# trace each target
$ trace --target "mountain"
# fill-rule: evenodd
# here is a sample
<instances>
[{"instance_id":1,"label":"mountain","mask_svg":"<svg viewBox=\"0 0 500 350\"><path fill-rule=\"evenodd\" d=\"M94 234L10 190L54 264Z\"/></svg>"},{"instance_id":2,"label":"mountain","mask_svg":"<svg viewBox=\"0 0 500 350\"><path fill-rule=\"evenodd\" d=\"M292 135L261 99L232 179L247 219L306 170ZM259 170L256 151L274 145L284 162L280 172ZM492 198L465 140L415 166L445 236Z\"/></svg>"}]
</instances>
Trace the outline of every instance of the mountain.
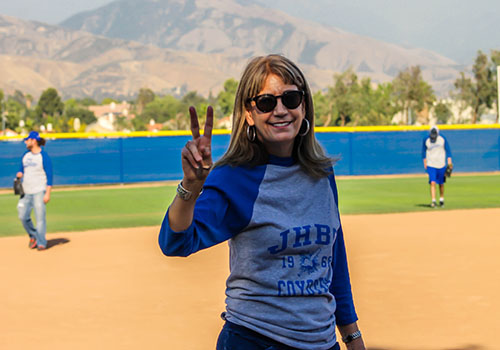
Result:
<instances>
[{"instance_id":1,"label":"mountain","mask_svg":"<svg viewBox=\"0 0 500 350\"><path fill-rule=\"evenodd\" d=\"M426 48L432 50L463 64L471 65L479 49L488 54L491 49L500 49L500 44L497 36L493 34L496 30L500 16L500 2L496 0L479 0L473 1L439 0L402 1L398 0L317 0L312 1L294 0L275 0L271 2L263 0L256 0L260 5L284 11L290 15L310 20L327 25L337 27L356 34L365 35L384 41L400 45Z\"/></svg>"},{"instance_id":2,"label":"mountain","mask_svg":"<svg viewBox=\"0 0 500 350\"><path fill-rule=\"evenodd\" d=\"M351 67L361 74L370 76L377 82L390 80L400 71L411 65L420 65L426 78L440 91L450 88L450 83L457 75L457 64L452 60L428 50L403 47L347 32L339 29L295 18L279 11L264 7L248 1L222 0L123 0L113 2L100 8L73 16L61 23L64 27L87 31L97 35L133 40L166 48L195 52L212 53L223 53L239 59L272 52L283 53L299 64L311 65L320 69L341 72Z\"/></svg>"},{"instance_id":3,"label":"mountain","mask_svg":"<svg viewBox=\"0 0 500 350\"><path fill-rule=\"evenodd\" d=\"M238 75L241 70L241 64L232 62L225 57L215 54L210 55L164 49L131 41L102 37L81 31L75 31L38 22L24 21L15 18L0 15L0 88L11 94L16 89L37 96L47 87L56 87L64 97L81 97L88 96L100 99L104 97L129 98L136 94L141 87L148 87L159 93L182 93L192 89L206 95L212 90L219 90L226 78Z\"/></svg>"},{"instance_id":4,"label":"mountain","mask_svg":"<svg viewBox=\"0 0 500 350\"><path fill-rule=\"evenodd\" d=\"M333 74L352 67L361 76L370 76L376 83L392 80L397 73L409 66L420 65L425 78L438 93L445 95L458 75L457 65L454 61L427 50L406 48L292 17L276 10L237 0L124 0L114 2L94 10L76 14L57 26L0 16L0 87L8 91L19 89L36 97L44 89L50 86L56 87L66 97L90 96L98 99L104 97L130 98L142 87L148 87L159 93L182 93L189 90L195 90L205 95L219 92L225 80L231 77L238 79L243 67L251 56L272 53L282 53L298 63L305 72L313 90L324 88L333 83Z\"/></svg>"},{"instance_id":5,"label":"mountain","mask_svg":"<svg viewBox=\"0 0 500 350\"><path fill-rule=\"evenodd\" d=\"M298 0L246 0L247 4L251 2L285 12L292 16L339 28L349 32L404 46L419 47L434 51L462 64L471 65L479 49L489 53L491 49L500 49L495 33L500 12L500 2L496 0L438 0L403 1L399 0L317 0L310 1ZM36 0L18 0L14 1L2 1L0 13L28 20L36 20L52 24L58 23L76 13L91 10L110 2L112 0L52 0L48 2Z\"/></svg>"}]
</instances>

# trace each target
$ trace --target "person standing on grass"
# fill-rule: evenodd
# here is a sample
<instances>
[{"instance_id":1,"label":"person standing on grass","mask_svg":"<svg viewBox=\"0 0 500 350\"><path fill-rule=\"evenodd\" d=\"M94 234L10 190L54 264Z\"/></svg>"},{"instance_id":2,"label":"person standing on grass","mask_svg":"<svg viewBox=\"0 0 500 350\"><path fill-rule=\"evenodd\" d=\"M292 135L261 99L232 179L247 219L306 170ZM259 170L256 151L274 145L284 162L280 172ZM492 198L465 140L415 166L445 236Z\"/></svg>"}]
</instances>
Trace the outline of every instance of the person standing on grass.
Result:
<instances>
[{"instance_id":1,"label":"person standing on grass","mask_svg":"<svg viewBox=\"0 0 500 350\"><path fill-rule=\"evenodd\" d=\"M303 74L293 62L279 54L253 58L244 70L236 95L230 144L222 158L213 167L211 153L211 139L214 111L208 107L204 133L201 137L196 109L190 107L192 140L187 142L181 152L184 177L178 186L177 193L166 214L159 235L159 245L166 256L186 256L228 240L230 249L230 274L226 283L226 311L221 315L225 322L217 342L217 350L252 350L279 349L340 350L335 331L336 325L348 350L366 350L357 323L358 318L354 307L342 227L338 207L338 197L331 159L326 156L314 133L314 112L312 94Z\"/></svg>"},{"instance_id":2,"label":"person standing on grass","mask_svg":"<svg viewBox=\"0 0 500 350\"><path fill-rule=\"evenodd\" d=\"M447 165L451 168L453 168L451 150L448 142L444 136L440 135L438 127L433 126L430 131L429 136L424 139L422 149L422 155L424 166L428 174L431 194L431 208L437 208L436 195L436 184L440 185L439 186L440 197L439 204L442 208L444 205L444 190L445 174Z\"/></svg>"},{"instance_id":3,"label":"person standing on grass","mask_svg":"<svg viewBox=\"0 0 500 350\"><path fill-rule=\"evenodd\" d=\"M17 207L18 211L18 215L25 229L29 236L29 248L41 250L45 250L47 246L46 233L46 205L50 200L52 185L52 163L50 157L42 148L45 144L45 140L39 136L39 132L31 131L28 136L24 139L27 149L21 160L20 171L16 174L17 178L22 178L23 183L24 195L19 201ZM34 225L31 218L31 212L34 208L36 227Z\"/></svg>"}]
</instances>

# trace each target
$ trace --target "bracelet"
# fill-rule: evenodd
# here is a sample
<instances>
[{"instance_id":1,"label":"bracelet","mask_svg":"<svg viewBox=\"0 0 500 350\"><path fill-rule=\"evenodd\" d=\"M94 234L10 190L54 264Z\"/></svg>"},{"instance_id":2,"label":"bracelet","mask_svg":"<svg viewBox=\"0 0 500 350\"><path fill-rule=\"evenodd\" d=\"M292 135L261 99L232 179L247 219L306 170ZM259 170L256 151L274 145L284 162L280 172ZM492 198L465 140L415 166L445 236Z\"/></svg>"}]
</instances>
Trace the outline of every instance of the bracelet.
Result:
<instances>
[{"instance_id":1,"label":"bracelet","mask_svg":"<svg viewBox=\"0 0 500 350\"><path fill-rule=\"evenodd\" d=\"M188 201L192 196L192 192L184 188L181 181L178 185L177 188L177 195L183 200ZM203 191L203 189L202 189L199 194L200 196Z\"/></svg>"},{"instance_id":2,"label":"bracelet","mask_svg":"<svg viewBox=\"0 0 500 350\"><path fill-rule=\"evenodd\" d=\"M344 337L342 337L342 341L347 344L348 343L349 343L356 339L361 337L361 332L362 331L358 330L357 331L350 334Z\"/></svg>"}]
</instances>

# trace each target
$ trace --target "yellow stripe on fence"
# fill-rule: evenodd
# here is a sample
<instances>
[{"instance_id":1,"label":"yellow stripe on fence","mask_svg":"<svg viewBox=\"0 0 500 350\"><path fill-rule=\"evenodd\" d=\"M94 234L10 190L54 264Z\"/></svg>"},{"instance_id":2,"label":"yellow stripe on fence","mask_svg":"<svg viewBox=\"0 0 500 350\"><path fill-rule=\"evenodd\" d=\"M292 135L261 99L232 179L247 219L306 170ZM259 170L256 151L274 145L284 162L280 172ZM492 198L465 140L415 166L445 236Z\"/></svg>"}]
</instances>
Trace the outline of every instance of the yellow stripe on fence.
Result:
<instances>
[{"instance_id":1,"label":"yellow stripe on fence","mask_svg":"<svg viewBox=\"0 0 500 350\"><path fill-rule=\"evenodd\" d=\"M147 137L170 136L191 136L191 130L168 130L166 131L151 132L147 131L127 132L116 132L98 133L94 132L86 133L40 133L40 137L47 139L66 139L89 138L109 138L132 137ZM28 135L23 133L23 135L7 136L0 136L0 140L11 140L22 139ZM218 129L213 130L213 134L230 134L230 130Z\"/></svg>"},{"instance_id":2,"label":"yellow stripe on fence","mask_svg":"<svg viewBox=\"0 0 500 350\"><path fill-rule=\"evenodd\" d=\"M87 133L41 133L40 136L47 139L64 139L87 138L109 138L132 137L147 137L170 136L191 136L191 130L171 130L167 131L150 132L146 131L129 132ZM323 133L334 132L375 132L398 131L415 131L430 130L428 125L420 126L367 126L345 127L315 127L315 132ZM455 125L439 125L439 129L444 130L466 130L489 129L500 129L500 124L459 124ZM23 139L27 134L22 135L8 136L0 136L0 140L16 140ZM213 134L217 135L230 134L232 131L225 129L214 129Z\"/></svg>"},{"instance_id":3,"label":"yellow stripe on fence","mask_svg":"<svg viewBox=\"0 0 500 350\"><path fill-rule=\"evenodd\" d=\"M397 126L393 125L391 126L367 126L345 127L316 127L315 130L317 132L365 132L400 131L426 131L430 129L430 125L412 126ZM500 124L459 124L455 125L440 125L437 127L441 130L459 130L468 129L472 130L481 129L500 129Z\"/></svg>"}]
</instances>

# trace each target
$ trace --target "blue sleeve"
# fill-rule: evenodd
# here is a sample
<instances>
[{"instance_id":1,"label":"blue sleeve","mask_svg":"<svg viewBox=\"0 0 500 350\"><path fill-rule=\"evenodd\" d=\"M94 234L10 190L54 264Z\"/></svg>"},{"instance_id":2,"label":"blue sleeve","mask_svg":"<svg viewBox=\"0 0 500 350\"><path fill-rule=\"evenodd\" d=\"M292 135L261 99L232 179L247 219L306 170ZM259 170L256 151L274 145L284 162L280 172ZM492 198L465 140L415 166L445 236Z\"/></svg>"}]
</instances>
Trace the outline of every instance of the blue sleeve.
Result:
<instances>
[{"instance_id":1,"label":"blue sleeve","mask_svg":"<svg viewBox=\"0 0 500 350\"><path fill-rule=\"evenodd\" d=\"M426 159L426 155L427 149L426 142L428 138L424 138L423 140L422 147L422 159Z\"/></svg>"},{"instance_id":2,"label":"blue sleeve","mask_svg":"<svg viewBox=\"0 0 500 350\"><path fill-rule=\"evenodd\" d=\"M159 239L159 244L163 253L168 256L186 256L225 241L240 232L248 225L252 216L254 204L258 193L258 189L264 173L264 167L258 167L251 169L223 166L213 169L203 187L203 192L197 200L195 205L193 222L187 230L177 233L170 228L167 211L160 230Z\"/></svg>"},{"instance_id":3,"label":"blue sleeve","mask_svg":"<svg viewBox=\"0 0 500 350\"><path fill-rule=\"evenodd\" d=\"M52 186L53 184L53 172L51 159L48 154L44 151L42 150L41 154L42 156L43 167L46 175L47 181L47 186Z\"/></svg>"},{"instance_id":4,"label":"blue sleeve","mask_svg":"<svg viewBox=\"0 0 500 350\"><path fill-rule=\"evenodd\" d=\"M337 237L333 247L333 256L332 263L333 275L332 282L330 286L330 290L335 298L337 307L335 313L336 320L338 325L345 325L350 324L358 320L354 305L350 281L347 258L343 234L342 224L337 232ZM334 176L333 174L329 176L331 186L338 209L338 194Z\"/></svg>"},{"instance_id":5,"label":"blue sleeve","mask_svg":"<svg viewBox=\"0 0 500 350\"><path fill-rule=\"evenodd\" d=\"M444 146L445 146L446 157L449 158L453 157L452 156L451 149L447 140L444 136L442 136L445 142Z\"/></svg>"}]
</instances>

